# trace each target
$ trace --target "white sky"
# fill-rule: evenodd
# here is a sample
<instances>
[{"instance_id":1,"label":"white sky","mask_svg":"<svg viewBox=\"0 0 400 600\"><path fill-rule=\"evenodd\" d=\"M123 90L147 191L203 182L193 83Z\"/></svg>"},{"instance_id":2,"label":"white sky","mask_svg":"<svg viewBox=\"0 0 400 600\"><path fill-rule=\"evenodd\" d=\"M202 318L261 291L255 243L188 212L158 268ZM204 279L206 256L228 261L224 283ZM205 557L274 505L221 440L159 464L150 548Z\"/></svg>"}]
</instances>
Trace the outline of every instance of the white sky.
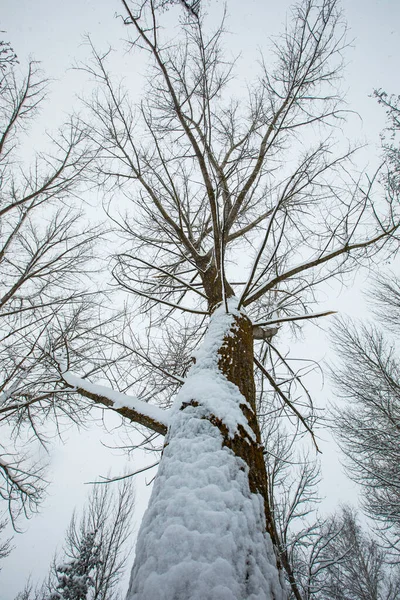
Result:
<instances>
[{"instance_id":1,"label":"white sky","mask_svg":"<svg viewBox=\"0 0 400 600\"><path fill-rule=\"evenodd\" d=\"M67 71L75 59L84 60L89 51L82 43L83 35L89 33L97 47L106 49L108 45L121 49L112 58L116 74L135 87L141 79L135 79L135 74L142 69L142 63L123 52L124 27L114 15L121 9L118 0L0 0L0 29L7 32L2 37L12 44L19 57L22 69L29 54L40 61L47 76L53 79L51 100L47 103L39 126L31 132L31 145L35 148L40 138L40 127L55 128L76 103L76 95L90 89L90 83L74 71ZM102 437L99 428L95 427L88 432L71 432L64 445L58 444L51 458L51 473L55 482L49 489L49 497L40 515L24 526L26 533L16 539L16 549L6 561L0 574L0 600L12 600L30 574L35 582L45 575L56 546L60 544L74 506L82 504L86 489L84 483L108 472L121 473L127 460L106 448L99 441L113 446L113 436ZM342 4L349 26L349 40L355 40L348 50L345 86L350 109L358 111L362 119L352 117L345 134L353 139L366 140L372 145L362 156L375 163L380 133L385 121L384 112L370 96L374 88L382 88L389 92L400 93L398 62L400 47L400 2L396 0L343 0ZM235 53L243 54L238 74L248 78L255 69L259 48L268 48L268 35L276 35L281 31L290 2L285 0L279 2L262 0L228 0L229 45ZM325 444L323 461L325 478L322 490L329 498L327 509L332 510L338 502L354 498L354 486L341 474L337 456ZM299 346L306 346L304 354L313 357L325 355L327 341L316 328L307 327L305 339ZM330 299L330 307L359 315L358 296L351 291L338 298L336 290ZM137 485L138 523L150 490L144 484L145 475ZM220 13L222 4L221 0L209 0L209 14ZM129 469L134 470L144 461L142 455L129 464ZM327 394L317 390L317 402ZM152 471L145 476L150 480Z\"/></svg>"}]
</instances>

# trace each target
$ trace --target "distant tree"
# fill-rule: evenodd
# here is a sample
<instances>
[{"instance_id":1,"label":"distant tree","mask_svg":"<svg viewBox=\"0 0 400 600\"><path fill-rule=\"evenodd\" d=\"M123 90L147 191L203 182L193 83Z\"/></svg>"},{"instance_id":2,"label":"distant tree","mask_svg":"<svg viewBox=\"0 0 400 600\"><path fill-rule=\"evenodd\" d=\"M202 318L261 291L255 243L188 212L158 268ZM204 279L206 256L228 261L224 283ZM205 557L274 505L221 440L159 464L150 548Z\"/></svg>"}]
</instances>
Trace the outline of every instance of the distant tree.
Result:
<instances>
[{"instance_id":1,"label":"distant tree","mask_svg":"<svg viewBox=\"0 0 400 600\"><path fill-rule=\"evenodd\" d=\"M66 534L64 549L65 557L60 564L59 559L54 562L47 587L52 590L49 596L50 600L115 600L120 597L119 592L120 579L125 569L130 548L126 544L132 530L132 517L134 505L134 493L131 479L124 479L116 490L112 491L111 484L100 484L94 486L78 525L75 514L72 518Z\"/></svg>"},{"instance_id":2,"label":"distant tree","mask_svg":"<svg viewBox=\"0 0 400 600\"><path fill-rule=\"evenodd\" d=\"M349 475L363 487L363 503L367 512L375 522L380 524L400 560L400 372L399 351L394 334L400 333L400 280L393 275L384 277L380 277L372 295L382 323L382 329L372 325L355 326L347 322L337 323L334 336L341 359L341 366L333 372L334 381L343 398L347 400L346 405L338 404L334 411L334 429L340 445L346 456L346 463Z\"/></svg>"},{"instance_id":3,"label":"distant tree","mask_svg":"<svg viewBox=\"0 0 400 600\"><path fill-rule=\"evenodd\" d=\"M400 561L400 350L397 339L400 333L400 279L398 273L380 272L368 294L375 316L380 323L357 326L348 322L337 322L333 336L340 356L340 367L333 370L333 380L347 404L337 405L334 411L333 426L342 449L346 456L346 463L350 476L362 486L364 494L364 507L373 520L380 525L382 534L394 552L395 559ZM382 142L384 162L380 176L388 197L397 198L400 188L400 116L399 97L376 90L375 95L387 111L387 126L382 135Z\"/></svg>"},{"instance_id":4,"label":"distant tree","mask_svg":"<svg viewBox=\"0 0 400 600\"><path fill-rule=\"evenodd\" d=\"M39 590L34 591L31 581L29 580L22 591L18 593L14 600L43 600L43 596Z\"/></svg>"},{"instance_id":5,"label":"distant tree","mask_svg":"<svg viewBox=\"0 0 400 600\"><path fill-rule=\"evenodd\" d=\"M47 137L47 151L29 152L29 128L37 118L46 98L47 84L35 62L29 62L25 75L21 74L10 46L4 42L0 49L0 134L0 464L0 496L7 504L14 526L20 513L29 515L41 500L44 487L43 466L36 458L39 446L45 447L51 433L50 420L61 429L67 418L76 422L85 412L81 405L72 404L56 382L60 379L49 358L49 353L60 345L64 347L65 338L80 340L81 350L89 346L90 331L96 330L96 316L101 300L99 295L94 303L92 292L96 289L87 277L93 268L93 247L99 241L100 229L87 224L83 217L79 196L87 169L94 156L87 135L74 118L63 125L55 137Z\"/></svg>"},{"instance_id":6,"label":"distant tree","mask_svg":"<svg viewBox=\"0 0 400 600\"><path fill-rule=\"evenodd\" d=\"M7 524L6 520L2 520L4 521L0 521L0 561L8 556L12 549L11 540L12 542L11 538L4 539L3 535L4 529L5 529ZM0 563L0 572L2 568L1 564Z\"/></svg>"},{"instance_id":7,"label":"distant tree","mask_svg":"<svg viewBox=\"0 0 400 600\"><path fill-rule=\"evenodd\" d=\"M121 599L120 581L126 567L127 559L131 549L128 541L132 531L132 518L134 506L134 495L132 479L123 479L115 490L114 483L94 485L79 520L74 512L67 530L63 547L62 556L55 556L47 580L39 587L35 589L29 580L23 590L15 600L88 600L117 600Z\"/></svg>"},{"instance_id":8,"label":"distant tree","mask_svg":"<svg viewBox=\"0 0 400 600\"><path fill-rule=\"evenodd\" d=\"M307 596L304 590L304 581L305 565L309 559L308 552L309 540L321 529L322 521L318 515L317 510L320 499L318 492L318 485L321 479L319 461L305 454L298 454L295 437L284 431L278 419L274 420L270 418L268 430L264 430L265 459L268 478L271 511L273 515L274 531L277 542L278 558L282 564L292 597L298 600L306 600ZM304 546L308 548L304 556Z\"/></svg>"},{"instance_id":9,"label":"distant tree","mask_svg":"<svg viewBox=\"0 0 400 600\"><path fill-rule=\"evenodd\" d=\"M0 72L3 74L6 70L14 65L18 62L16 54L13 49L10 43L0 39ZM4 85L4 81L2 79L0 85ZM6 32L0 31L0 35L1 34Z\"/></svg>"},{"instance_id":10,"label":"distant tree","mask_svg":"<svg viewBox=\"0 0 400 600\"><path fill-rule=\"evenodd\" d=\"M273 513L280 558L289 587L290 600L395 600L400 592L400 567L392 564L393 558L376 538L361 527L355 511L345 506L330 516L321 516L318 509L320 498L318 491L320 476L319 464L305 456L295 457L296 449L292 442L292 436L286 435L277 423L274 430L269 430L268 450L266 457L267 470L269 479L270 503Z\"/></svg>"},{"instance_id":11,"label":"distant tree","mask_svg":"<svg viewBox=\"0 0 400 600\"><path fill-rule=\"evenodd\" d=\"M91 529L96 532L95 542L98 547L98 561L92 575L93 585L89 598L91 600L115 600L120 597L120 581L126 567L128 558L131 548L129 542L132 532L132 521L135 497L132 479L123 479L117 489L113 489L114 483L95 485L90 495L87 506L83 514L79 531L87 531ZM66 537L66 547L68 554L77 544L78 532L72 521Z\"/></svg>"},{"instance_id":12,"label":"distant tree","mask_svg":"<svg viewBox=\"0 0 400 600\"><path fill-rule=\"evenodd\" d=\"M396 600L400 593L400 567L392 563L390 556L375 538L362 529L358 521L356 513L348 507L344 507L331 516L323 518L315 514L307 513L310 518L308 528L304 523L298 523L287 530L285 539L286 543L285 549L290 566L290 575L287 582L291 584L289 598L293 600Z\"/></svg>"},{"instance_id":13,"label":"distant tree","mask_svg":"<svg viewBox=\"0 0 400 600\"><path fill-rule=\"evenodd\" d=\"M385 549L381 548L375 539L364 532L361 527L354 512L350 509L345 507L340 512L325 523L321 531L321 536L313 546L313 551L317 556L313 566L317 575L316 580L319 584L320 591L308 597L320 600L396 600L400 593L400 569L391 565ZM318 553L314 552L318 547Z\"/></svg>"},{"instance_id":14,"label":"distant tree","mask_svg":"<svg viewBox=\"0 0 400 600\"><path fill-rule=\"evenodd\" d=\"M91 576L99 561L99 548L95 540L97 532L94 531L83 532L79 538L74 557L66 562L61 564L56 567L56 574L57 580L54 591L49 595L49 600L87 600L89 592L93 587L93 580Z\"/></svg>"},{"instance_id":15,"label":"distant tree","mask_svg":"<svg viewBox=\"0 0 400 600\"><path fill-rule=\"evenodd\" d=\"M387 168L386 177L388 192L395 195L398 191L400 184L400 141L399 137L400 133L400 96L393 94L389 94L381 90L375 90L375 96L380 104L386 109L387 121L387 126L382 134L382 144Z\"/></svg>"}]
</instances>

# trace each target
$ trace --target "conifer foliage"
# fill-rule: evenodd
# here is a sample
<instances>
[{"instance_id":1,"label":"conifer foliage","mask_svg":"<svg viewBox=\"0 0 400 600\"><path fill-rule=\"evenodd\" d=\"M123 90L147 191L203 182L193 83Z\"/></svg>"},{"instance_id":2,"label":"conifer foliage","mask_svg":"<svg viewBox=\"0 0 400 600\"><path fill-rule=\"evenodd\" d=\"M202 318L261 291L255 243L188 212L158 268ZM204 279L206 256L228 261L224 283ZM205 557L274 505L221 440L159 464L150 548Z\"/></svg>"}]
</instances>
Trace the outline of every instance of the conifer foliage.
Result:
<instances>
[{"instance_id":1,"label":"conifer foliage","mask_svg":"<svg viewBox=\"0 0 400 600\"><path fill-rule=\"evenodd\" d=\"M81 541L76 557L65 563L57 566L57 581L54 592L50 594L48 600L87 600L89 589L94 586L94 581L91 576L94 570L99 565L100 548L96 540L96 531L86 532Z\"/></svg>"}]
</instances>

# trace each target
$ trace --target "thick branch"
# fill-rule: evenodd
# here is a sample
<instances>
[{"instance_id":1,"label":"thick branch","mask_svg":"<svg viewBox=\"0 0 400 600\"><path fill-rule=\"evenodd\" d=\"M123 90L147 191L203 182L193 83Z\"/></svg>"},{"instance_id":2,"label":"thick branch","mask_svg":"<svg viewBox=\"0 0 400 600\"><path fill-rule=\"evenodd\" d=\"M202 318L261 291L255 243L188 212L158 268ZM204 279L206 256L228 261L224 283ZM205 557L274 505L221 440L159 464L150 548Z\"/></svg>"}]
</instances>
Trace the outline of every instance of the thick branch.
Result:
<instances>
[{"instance_id":1,"label":"thick branch","mask_svg":"<svg viewBox=\"0 0 400 600\"><path fill-rule=\"evenodd\" d=\"M151 41L139 24L137 18L135 18L126 1L122 0L122 3L132 23L135 27L139 35L150 49L163 76L169 93L172 100L176 115L192 147L202 175L206 190L211 212L214 238L214 246L217 268L220 268L220 240L218 209L213 186L207 167L206 160L193 132L188 123L188 119L184 113L165 63L161 57L156 44Z\"/></svg>"},{"instance_id":2,"label":"thick branch","mask_svg":"<svg viewBox=\"0 0 400 600\"><path fill-rule=\"evenodd\" d=\"M324 256L320 256L314 260L299 265L277 276L262 286L255 292L243 301L243 306L247 306L262 297L266 292L274 287L281 282L302 272L316 267L347 253L348 254L354 250L366 248L381 241L382 239L390 237L398 228L400 224L395 224L390 230L386 231L372 239L367 241L353 244L347 244L340 248Z\"/></svg>"},{"instance_id":3,"label":"thick branch","mask_svg":"<svg viewBox=\"0 0 400 600\"><path fill-rule=\"evenodd\" d=\"M266 321L261 321L253 324L254 328L268 327L271 325L286 322L291 322L300 320L313 319L317 318L331 315L336 313L338 311L327 311L320 313L312 313L299 316L294 316L284 317Z\"/></svg>"},{"instance_id":4,"label":"thick branch","mask_svg":"<svg viewBox=\"0 0 400 600\"><path fill-rule=\"evenodd\" d=\"M62 374L64 382L70 387L73 388L82 396L113 410L125 418L144 426L159 434L166 435L168 427L168 415L167 411L162 410L155 406L151 405L131 396L110 389L104 386L92 383L76 376L68 372Z\"/></svg>"}]
</instances>

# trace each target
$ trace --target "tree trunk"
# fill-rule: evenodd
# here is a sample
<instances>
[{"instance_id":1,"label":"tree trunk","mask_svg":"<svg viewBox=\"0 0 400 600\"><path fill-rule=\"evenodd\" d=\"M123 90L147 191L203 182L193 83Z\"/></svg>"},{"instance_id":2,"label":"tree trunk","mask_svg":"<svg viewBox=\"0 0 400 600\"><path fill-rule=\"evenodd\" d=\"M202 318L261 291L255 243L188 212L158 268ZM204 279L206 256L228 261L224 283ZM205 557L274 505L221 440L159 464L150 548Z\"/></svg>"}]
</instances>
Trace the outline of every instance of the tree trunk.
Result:
<instances>
[{"instance_id":1,"label":"tree trunk","mask_svg":"<svg viewBox=\"0 0 400 600\"><path fill-rule=\"evenodd\" d=\"M266 472L255 409L255 391L253 369L253 340L250 320L235 309L235 299L229 299L230 315L222 305L213 314L203 344L196 354L195 362L176 400L154 489L139 534L127 600L280 600L286 596L277 567L270 535Z\"/></svg>"}]
</instances>

